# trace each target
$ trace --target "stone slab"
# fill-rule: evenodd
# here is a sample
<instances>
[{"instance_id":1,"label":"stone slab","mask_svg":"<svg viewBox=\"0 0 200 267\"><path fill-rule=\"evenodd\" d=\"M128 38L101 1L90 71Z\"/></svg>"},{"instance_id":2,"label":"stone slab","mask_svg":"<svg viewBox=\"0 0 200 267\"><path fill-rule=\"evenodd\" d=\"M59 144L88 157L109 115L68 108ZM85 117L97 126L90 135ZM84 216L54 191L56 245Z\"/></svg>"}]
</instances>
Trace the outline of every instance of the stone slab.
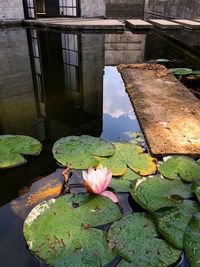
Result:
<instances>
[{"instance_id":1,"label":"stone slab","mask_svg":"<svg viewBox=\"0 0 200 267\"><path fill-rule=\"evenodd\" d=\"M149 20L155 27L159 27L158 28L166 30L167 29L180 29L182 27L181 24L167 20L161 19L151 19Z\"/></svg>"},{"instance_id":2,"label":"stone slab","mask_svg":"<svg viewBox=\"0 0 200 267\"><path fill-rule=\"evenodd\" d=\"M151 153L154 156L158 157L177 154L187 155L196 158L200 158L200 101L163 66L158 64L132 64L128 65L119 65L118 69L125 83L126 89L134 108Z\"/></svg>"},{"instance_id":3,"label":"stone slab","mask_svg":"<svg viewBox=\"0 0 200 267\"><path fill-rule=\"evenodd\" d=\"M153 27L154 26L150 23L140 19L129 19L131 20L127 20L125 21L125 25L129 28L138 30L139 29L145 30L148 29L152 29Z\"/></svg>"},{"instance_id":4,"label":"stone slab","mask_svg":"<svg viewBox=\"0 0 200 267\"><path fill-rule=\"evenodd\" d=\"M24 24L29 25L39 26L55 28L74 29L72 30L81 29L92 30L96 29L111 30L122 30L126 27L125 26L124 24L117 20L111 19L93 19L73 18L74 19L68 18L51 18L53 19L48 18L48 19L27 20L24 21Z\"/></svg>"},{"instance_id":5,"label":"stone slab","mask_svg":"<svg viewBox=\"0 0 200 267\"><path fill-rule=\"evenodd\" d=\"M182 24L185 28L192 29L200 29L200 22L195 21L191 20L183 19L175 19L177 20L173 20L176 22Z\"/></svg>"}]
</instances>

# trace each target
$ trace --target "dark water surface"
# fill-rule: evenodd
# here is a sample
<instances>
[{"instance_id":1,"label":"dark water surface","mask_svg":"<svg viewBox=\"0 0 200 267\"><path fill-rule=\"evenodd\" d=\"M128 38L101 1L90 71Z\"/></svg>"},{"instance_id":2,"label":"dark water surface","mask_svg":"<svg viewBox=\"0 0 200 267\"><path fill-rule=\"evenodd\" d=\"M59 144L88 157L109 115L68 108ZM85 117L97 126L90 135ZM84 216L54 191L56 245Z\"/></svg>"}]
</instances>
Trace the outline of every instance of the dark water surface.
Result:
<instances>
[{"instance_id":1,"label":"dark water surface","mask_svg":"<svg viewBox=\"0 0 200 267\"><path fill-rule=\"evenodd\" d=\"M43 151L39 157L29 157L26 165L9 170L0 170L0 266L7 267L35 267L41 266L40 262L31 256L26 248L22 232L22 220L15 215L7 203L28 191L33 182L43 176L55 171L57 166L51 155L51 149L54 142L62 136L88 134L112 140L129 138L123 133L140 130L133 108L125 91L123 82L116 68L117 64L140 63L154 59L165 58L173 60L173 67L187 66L196 69L200 68L199 52L200 40L200 34L196 31L191 34L190 31L180 31L177 35L173 32L146 32L102 33L72 33L44 30L17 28L13 29L0 29L0 134L23 134L32 136L40 140L43 144ZM191 42L187 43L188 38L192 38Z\"/></svg>"}]
</instances>

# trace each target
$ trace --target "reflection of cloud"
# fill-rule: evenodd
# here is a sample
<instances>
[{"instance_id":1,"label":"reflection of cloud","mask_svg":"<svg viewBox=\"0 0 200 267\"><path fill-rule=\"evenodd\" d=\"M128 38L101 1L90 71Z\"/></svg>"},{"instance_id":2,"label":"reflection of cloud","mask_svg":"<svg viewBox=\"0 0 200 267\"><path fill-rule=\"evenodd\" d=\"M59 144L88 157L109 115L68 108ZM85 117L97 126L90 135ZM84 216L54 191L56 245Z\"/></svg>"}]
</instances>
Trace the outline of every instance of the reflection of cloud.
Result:
<instances>
[{"instance_id":1,"label":"reflection of cloud","mask_svg":"<svg viewBox=\"0 0 200 267\"><path fill-rule=\"evenodd\" d=\"M124 84L119 73L118 72L116 67L106 67L105 69L104 84L104 114L108 114L114 118L118 118L122 116L126 116L132 120L136 119L133 109L127 94L124 88Z\"/></svg>"}]
</instances>

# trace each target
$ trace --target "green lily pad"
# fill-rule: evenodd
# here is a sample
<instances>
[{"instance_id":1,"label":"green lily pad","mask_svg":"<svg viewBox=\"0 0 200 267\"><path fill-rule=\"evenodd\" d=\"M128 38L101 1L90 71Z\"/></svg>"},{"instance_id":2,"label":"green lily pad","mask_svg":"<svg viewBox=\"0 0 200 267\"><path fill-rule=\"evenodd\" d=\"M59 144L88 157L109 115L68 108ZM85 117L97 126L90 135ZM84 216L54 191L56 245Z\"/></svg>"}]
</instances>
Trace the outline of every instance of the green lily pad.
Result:
<instances>
[{"instance_id":1,"label":"green lily pad","mask_svg":"<svg viewBox=\"0 0 200 267\"><path fill-rule=\"evenodd\" d=\"M56 267L67 266L94 266L94 262L91 258L95 258L99 262L104 265L114 258L112 251L108 249L107 243L103 231L91 228L93 227L108 223L120 219L122 215L117 205L115 204L109 199L102 196L93 196L86 194L75 197L68 195L47 201L43 202L35 207L30 213L26 219L24 225L24 234L30 249L39 257L44 260L49 264Z\"/></svg>"},{"instance_id":2,"label":"green lily pad","mask_svg":"<svg viewBox=\"0 0 200 267\"><path fill-rule=\"evenodd\" d=\"M97 138L90 136L73 136L65 137L60 139L54 144L53 149L53 154L55 159L63 166L70 166L75 169L86 169L90 167L94 167L98 165L98 160L94 156L100 156L105 157L110 156L115 152L115 147L109 142L102 139Z\"/></svg>"},{"instance_id":3,"label":"green lily pad","mask_svg":"<svg viewBox=\"0 0 200 267\"><path fill-rule=\"evenodd\" d=\"M130 187L130 191L131 195L136 202L145 209L151 212L155 212L155 211L165 207L176 207L183 202L184 199L192 197L191 184L187 184L179 180L170 180L163 178L159 175L144 177L132 182Z\"/></svg>"},{"instance_id":4,"label":"green lily pad","mask_svg":"<svg viewBox=\"0 0 200 267\"><path fill-rule=\"evenodd\" d=\"M200 77L200 70L195 70L197 71L193 71L192 74L198 77Z\"/></svg>"},{"instance_id":5,"label":"green lily pad","mask_svg":"<svg viewBox=\"0 0 200 267\"><path fill-rule=\"evenodd\" d=\"M40 153L42 146L40 142L32 137L20 135L1 135L0 138L0 152L1 150L0 159L0 169L19 166L20 165L25 163L28 161L21 155L37 155Z\"/></svg>"},{"instance_id":6,"label":"green lily pad","mask_svg":"<svg viewBox=\"0 0 200 267\"><path fill-rule=\"evenodd\" d=\"M171 61L167 59L166 59L156 59L156 62L159 63L166 63Z\"/></svg>"},{"instance_id":7,"label":"green lily pad","mask_svg":"<svg viewBox=\"0 0 200 267\"><path fill-rule=\"evenodd\" d=\"M119 176L124 175L126 171L128 166L135 172L138 174L143 176L151 174L155 172L157 168L155 163L155 159L151 157L146 153L145 154L143 148L133 141L134 142L130 141L131 142L116 142L112 144L114 144L116 148L115 153L113 156L106 158L96 157L102 165L108 167L112 172L114 176Z\"/></svg>"},{"instance_id":8,"label":"green lily pad","mask_svg":"<svg viewBox=\"0 0 200 267\"><path fill-rule=\"evenodd\" d=\"M131 182L126 180L123 180L119 178L118 179L112 178L111 183L110 181L109 188L110 188L115 192L129 192L129 189Z\"/></svg>"},{"instance_id":9,"label":"green lily pad","mask_svg":"<svg viewBox=\"0 0 200 267\"><path fill-rule=\"evenodd\" d=\"M139 178L141 178L141 176L136 173L129 168L128 167L124 175L120 177L117 178L120 178L122 180L131 181L135 180Z\"/></svg>"},{"instance_id":10,"label":"green lily pad","mask_svg":"<svg viewBox=\"0 0 200 267\"><path fill-rule=\"evenodd\" d=\"M184 180L190 182L191 182L199 177L200 177L200 165L194 160L188 157L180 156L171 156L173 157L168 157L164 158L164 161L159 165L158 169L161 174L165 177L169 179L175 179L179 176Z\"/></svg>"},{"instance_id":11,"label":"green lily pad","mask_svg":"<svg viewBox=\"0 0 200 267\"><path fill-rule=\"evenodd\" d=\"M178 206L178 208L165 208L160 210L155 213L156 222L158 231L164 236L167 241L171 243L174 247L181 249L183 249L183 242L184 234L186 227L190 221L192 217L196 212L200 211L200 207L198 203L194 201L189 200L185 200L183 203Z\"/></svg>"},{"instance_id":12,"label":"green lily pad","mask_svg":"<svg viewBox=\"0 0 200 267\"><path fill-rule=\"evenodd\" d=\"M122 219L112 224L107 234L107 238L109 242L113 247L113 251L118 255L128 262L132 262L134 266L141 267L147 266L149 267L153 267L157 266L161 267L165 267L176 262L179 258L180 254L180 250L176 249L164 240L160 238L160 236L156 229L153 219L149 214L141 213L133 213L135 214L124 215Z\"/></svg>"},{"instance_id":13,"label":"green lily pad","mask_svg":"<svg viewBox=\"0 0 200 267\"><path fill-rule=\"evenodd\" d=\"M192 188L192 192L194 192L195 193L197 197L199 202L200 202L200 179L197 179L193 181Z\"/></svg>"},{"instance_id":14,"label":"green lily pad","mask_svg":"<svg viewBox=\"0 0 200 267\"><path fill-rule=\"evenodd\" d=\"M175 75L188 75L192 73L192 69L186 68L173 68L169 70L171 71L170 72L174 74Z\"/></svg>"},{"instance_id":15,"label":"green lily pad","mask_svg":"<svg viewBox=\"0 0 200 267\"><path fill-rule=\"evenodd\" d=\"M184 237L184 248L189 261L190 267L198 267L200 263L200 213L198 213L194 215L190 221L186 229Z\"/></svg>"}]
</instances>

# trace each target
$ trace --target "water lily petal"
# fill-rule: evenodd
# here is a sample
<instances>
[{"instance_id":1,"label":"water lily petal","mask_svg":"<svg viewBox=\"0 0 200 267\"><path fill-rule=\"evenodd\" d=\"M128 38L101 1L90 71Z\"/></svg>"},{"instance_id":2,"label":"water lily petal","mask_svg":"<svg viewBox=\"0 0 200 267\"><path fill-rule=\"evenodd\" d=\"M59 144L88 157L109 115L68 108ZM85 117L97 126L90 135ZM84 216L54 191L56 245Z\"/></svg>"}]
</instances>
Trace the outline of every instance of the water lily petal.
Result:
<instances>
[{"instance_id":1,"label":"water lily petal","mask_svg":"<svg viewBox=\"0 0 200 267\"><path fill-rule=\"evenodd\" d=\"M115 203L119 202L118 201L118 198L117 197L113 192L109 191L105 191L100 194L110 199Z\"/></svg>"}]
</instances>

